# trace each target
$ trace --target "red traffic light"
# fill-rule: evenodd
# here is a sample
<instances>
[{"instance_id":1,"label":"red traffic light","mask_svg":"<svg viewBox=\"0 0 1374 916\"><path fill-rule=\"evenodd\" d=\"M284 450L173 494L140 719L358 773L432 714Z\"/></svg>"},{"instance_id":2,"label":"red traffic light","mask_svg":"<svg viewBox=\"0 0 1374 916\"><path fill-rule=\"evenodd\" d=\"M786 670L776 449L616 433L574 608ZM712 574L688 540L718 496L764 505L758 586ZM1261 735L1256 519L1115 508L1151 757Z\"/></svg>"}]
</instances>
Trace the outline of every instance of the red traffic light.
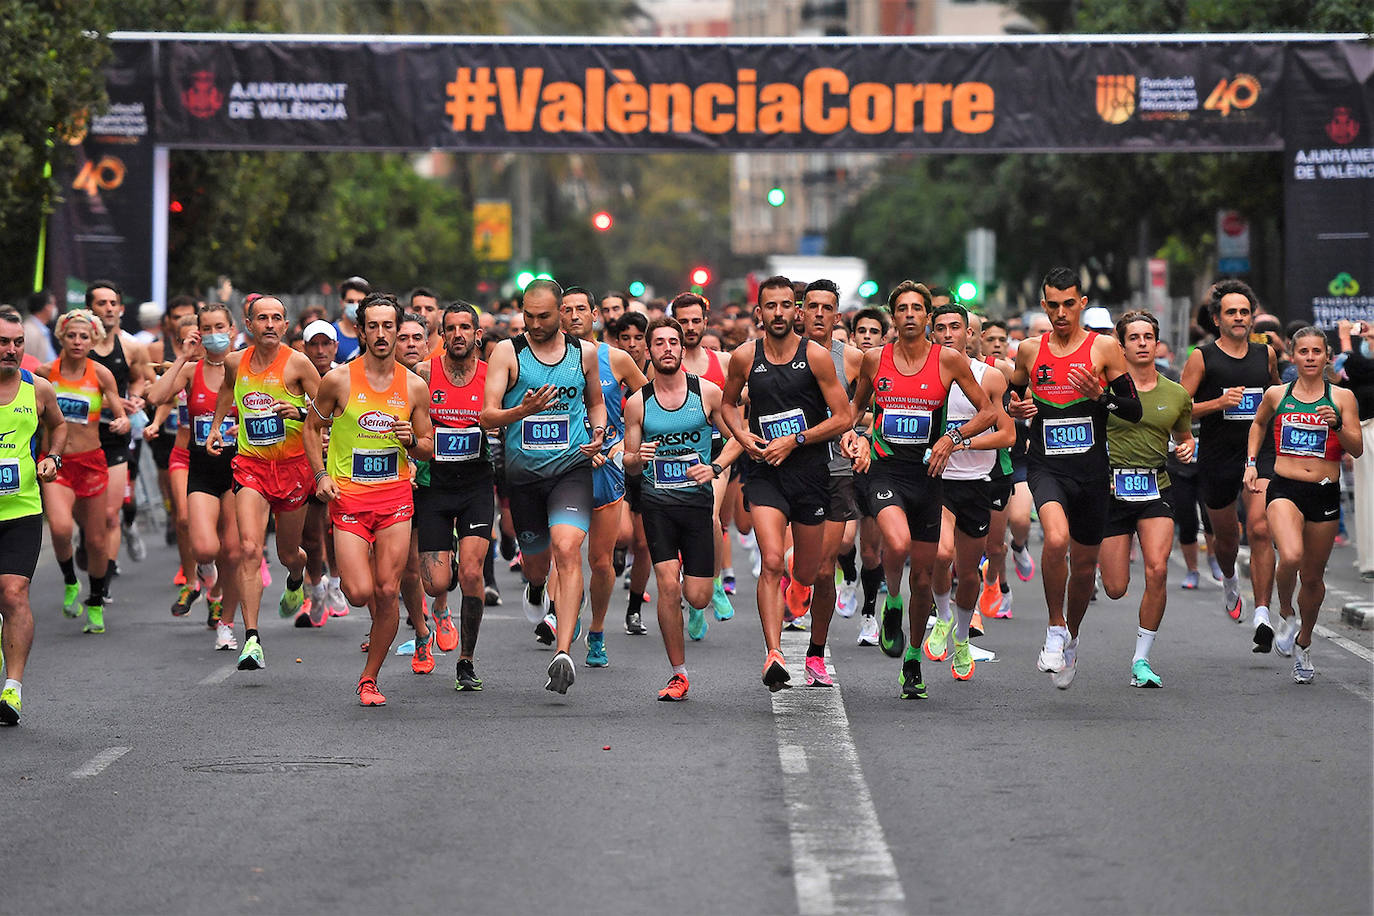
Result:
<instances>
[{"instance_id":1,"label":"red traffic light","mask_svg":"<svg viewBox=\"0 0 1374 916\"><path fill-rule=\"evenodd\" d=\"M592 220L592 224L595 229L603 232L609 230L613 224L613 218L608 212L600 211L593 215Z\"/></svg>"},{"instance_id":2,"label":"red traffic light","mask_svg":"<svg viewBox=\"0 0 1374 916\"><path fill-rule=\"evenodd\" d=\"M705 286L709 284L711 277L709 269L703 266L694 268L691 274L691 281L694 285L701 286Z\"/></svg>"}]
</instances>

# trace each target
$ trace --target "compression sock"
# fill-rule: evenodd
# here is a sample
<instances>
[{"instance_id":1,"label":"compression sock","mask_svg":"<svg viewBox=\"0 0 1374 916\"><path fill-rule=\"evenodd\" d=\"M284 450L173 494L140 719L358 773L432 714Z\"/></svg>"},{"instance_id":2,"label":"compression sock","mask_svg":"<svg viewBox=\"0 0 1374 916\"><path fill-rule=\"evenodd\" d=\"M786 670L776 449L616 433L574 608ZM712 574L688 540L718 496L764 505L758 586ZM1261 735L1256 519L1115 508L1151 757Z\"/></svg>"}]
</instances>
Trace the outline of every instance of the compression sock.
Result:
<instances>
[{"instance_id":1,"label":"compression sock","mask_svg":"<svg viewBox=\"0 0 1374 916\"><path fill-rule=\"evenodd\" d=\"M968 641L970 634L970 626L975 610L956 606L957 610L955 625L955 640L958 642L964 642Z\"/></svg>"},{"instance_id":2,"label":"compression sock","mask_svg":"<svg viewBox=\"0 0 1374 916\"><path fill-rule=\"evenodd\" d=\"M90 576L90 596L87 604L91 606L103 606L107 586L108 574L107 575L98 577L93 575Z\"/></svg>"},{"instance_id":3,"label":"compression sock","mask_svg":"<svg viewBox=\"0 0 1374 916\"><path fill-rule=\"evenodd\" d=\"M857 550L853 546L846 552L841 553L838 557L838 564L842 572L843 577L846 582L853 582L857 578L856 561Z\"/></svg>"},{"instance_id":4,"label":"compression sock","mask_svg":"<svg viewBox=\"0 0 1374 916\"><path fill-rule=\"evenodd\" d=\"M935 593L933 597L936 610L939 619L947 622L951 620L951 592Z\"/></svg>"},{"instance_id":5,"label":"compression sock","mask_svg":"<svg viewBox=\"0 0 1374 916\"><path fill-rule=\"evenodd\" d=\"M862 614L871 615L875 613L875 605L884 573L880 564L872 568L863 568L860 575L863 594L863 605Z\"/></svg>"},{"instance_id":6,"label":"compression sock","mask_svg":"<svg viewBox=\"0 0 1374 916\"><path fill-rule=\"evenodd\" d=\"M806 652L807 657L819 657L823 658L825 653L825 644L817 644L812 642L808 644L807 654Z\"/></svg>"},{"instance_id":7,"label":"compression sock","mask_svg":"<svg viewBox=\"0 0 1374 916\"><path fill-rule=\"evenodd\" d=\"M70 557L65 560L58 560L58 564L63 575L65 585L76 585L78 580L74 566L74 559Z\"/></svg>"}]
</instances>

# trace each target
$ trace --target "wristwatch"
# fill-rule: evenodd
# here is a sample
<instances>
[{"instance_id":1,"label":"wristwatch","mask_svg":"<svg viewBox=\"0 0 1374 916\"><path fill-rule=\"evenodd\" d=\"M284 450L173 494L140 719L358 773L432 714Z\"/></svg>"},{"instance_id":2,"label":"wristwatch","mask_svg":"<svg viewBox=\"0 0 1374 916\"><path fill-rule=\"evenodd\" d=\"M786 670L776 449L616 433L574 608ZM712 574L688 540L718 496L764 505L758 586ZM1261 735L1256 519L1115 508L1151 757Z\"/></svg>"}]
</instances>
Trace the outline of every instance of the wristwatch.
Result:
<instances>
[{"instance_id":1,"label":"wristwatch","mask_svg":"<svg viewBox=\"0 0 1374 916\"><path fill-rule=\"evenodd\" d=\"M951 438L953 445L957 447L966 441L959 427L951 426L946 431L944 435Z\"/></svg>"},{"instance_id":2,"label":"wristwatch","mask_svg":"<svg viewBox=\"0 0 1374 916\"><path fill-rule=\"evenodd\" d=\"M804 432L797 432L795 435L795 439L798 446L804 445L806 442L806 436Z\"/></svg>"},{"instance_id":3,"label":"wristwatch","mask_svg":"<svg viewBox=\"0 0 1374 916\"><path fill-rule=\"evenodd\" d=\"M60 470L63 464L62 455L58 454L50 454L46 456L53 460L56 467Z\"/></svg>"},{"instance_id":4,"label":"wristwatch","mask_svg":"<svg viewBox=\"0 0 1374 916\"><path fill-rule=\"evenodd\" d=\"M713 462L710 465L714 478L719 478L724 472L724 470L720 464Z\"/></svg>"}]
</instances>

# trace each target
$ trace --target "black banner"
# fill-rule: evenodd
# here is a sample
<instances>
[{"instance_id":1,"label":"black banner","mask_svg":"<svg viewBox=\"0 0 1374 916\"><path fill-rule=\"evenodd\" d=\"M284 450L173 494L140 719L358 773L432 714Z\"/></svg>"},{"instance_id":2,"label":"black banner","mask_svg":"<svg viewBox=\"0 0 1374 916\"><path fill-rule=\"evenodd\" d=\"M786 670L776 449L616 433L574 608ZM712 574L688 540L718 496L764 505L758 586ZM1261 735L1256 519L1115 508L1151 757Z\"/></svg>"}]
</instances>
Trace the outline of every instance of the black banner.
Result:
<instances>
[{"instance_id":1,"label":"black banner","mask_svg":"<svg viewBox=\"0 0 1374 916\"><path fill-rule=\"evenodd\" d=\"M781 150L1100 151L1280 149L1281 105L1277 93L1285 46L1276 42L1084 43L711 43L487 42L455 43L159 40L157 141L187 147L529 150Z\"/></svg>"},{"instance_id":2,"label":"black banner","mask_svg":"<svg viewBox=\"0 0 1374 916\"><path fill-rule=\"evenodd\" d=\"M114 59L106 72L109 109L90 121L85 137L78 140L73 164L59 175L65 200L51 217L47 262L47 287L57 292L65 288L67 306L83 304L85 284L94 278L116 281L123 289L127 320L132 321L138 303L151 297L152 174L153 164L152 116L155 81L152 46L148 43L115 42Z\"/></svg>"},{"instance_id":3,"label":"black banner","mask_svg":"<svg viewBox=\"0 0 1374 916\"><path fill-rule=\"evenodd\" d=\"M1374 45L1343 43L1291 48L1284 82L1286 151L1285 156L1285 242L1287 315L1291 318L1311 316L1317 325L1330 328L1343 318L1374 322Z\"/></svg>"}]
</instances>

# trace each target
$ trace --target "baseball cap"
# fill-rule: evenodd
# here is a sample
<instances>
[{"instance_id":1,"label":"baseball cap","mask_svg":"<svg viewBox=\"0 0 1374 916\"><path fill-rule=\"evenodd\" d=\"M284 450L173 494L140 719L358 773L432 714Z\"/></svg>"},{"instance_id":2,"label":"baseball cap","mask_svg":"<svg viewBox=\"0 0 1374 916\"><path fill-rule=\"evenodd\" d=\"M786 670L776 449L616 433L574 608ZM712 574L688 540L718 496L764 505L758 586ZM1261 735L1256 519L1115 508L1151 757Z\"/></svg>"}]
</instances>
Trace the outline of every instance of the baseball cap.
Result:
<instances>
[{"instance_id":1,"label":"baseball cap","mask_svg":"<svg viewBox=\"0 0 1374 916\"><path fill-rule=\"evenodd\" d=\"M1083 316L1083 325L1094 330L1109 331L1113 329L1114 323L1107 308L1100 306L1095 306L1087 309Z\"/></svg>"},{"instance_id":2,"label":"baseball cap","mask_svg":"<svg viewBox=\"0 0 1374 916\"><path fill-rule=\"evenodd\" d=\"M332 340L337 341L337 333L335 327L330 323L321 319L316 319L306 326L302 334L302 340L309 341L319 334L324 334Z\"/></svg>"}]
</instances>

